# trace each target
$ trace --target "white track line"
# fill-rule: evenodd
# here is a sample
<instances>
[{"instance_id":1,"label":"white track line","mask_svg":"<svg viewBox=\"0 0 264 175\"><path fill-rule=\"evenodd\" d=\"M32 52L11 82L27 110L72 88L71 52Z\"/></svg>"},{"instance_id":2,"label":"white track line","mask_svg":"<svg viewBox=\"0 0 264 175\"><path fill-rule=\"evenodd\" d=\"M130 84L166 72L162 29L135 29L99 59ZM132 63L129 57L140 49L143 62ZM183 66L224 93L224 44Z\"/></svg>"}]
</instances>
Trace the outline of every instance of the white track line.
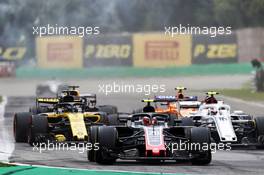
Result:
<instances>
[{"instance_id":1,"label":"white track line","mask_svg":"<svg viewBox=\"0 0 264 175\"><path fill-rule=\"evenodd\" d=\"M11 129L7 128L4 122L5 122L4 114L5 112L5 107L7 103L7 97L3 96L3 100L1 104L0 105L0 161L3 162L7 162L9 161L9 157L11 156L15 146L14 143L12 133L12 128L10 132L10 130Z\"/></svg>"},{"instance_id":2,"label":"white track line","mask_svg":"<svg viewBox=\"0 0 264 175\"><path fill-rule=\"evenodd\" d=\"M153 172L142 172L132 171L134 172L130 171L112 170L103 169L105 170L99 169L93 169L77 168L60 167L54 166L37 165L26 164L18 163L7 163L11 165L25 166L29 166L43 168L52 168L68 170L75 170L86 171L90 171L107 172L114 172L121 173L142 174L158 174L171 175L175 173L169 173Z\"/></svg>"}]
</instances>

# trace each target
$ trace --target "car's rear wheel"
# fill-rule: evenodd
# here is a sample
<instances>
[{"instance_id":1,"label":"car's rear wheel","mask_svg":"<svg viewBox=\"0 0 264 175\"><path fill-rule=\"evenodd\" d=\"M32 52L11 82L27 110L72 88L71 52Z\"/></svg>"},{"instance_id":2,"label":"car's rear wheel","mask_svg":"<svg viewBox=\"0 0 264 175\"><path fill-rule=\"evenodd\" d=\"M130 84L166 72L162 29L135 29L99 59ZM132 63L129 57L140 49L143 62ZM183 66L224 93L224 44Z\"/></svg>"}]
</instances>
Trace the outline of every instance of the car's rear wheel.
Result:
<instances>
[{"instance_id":1,"label":"car's rear wheel","mask_svg":"<svg viewBox=\"0 0 264 175\"><path fill-rule=\"evenodd\" d=\"M46 142L46 140L48 132L48 120L46 116L38 115L33 115L31 119L31 124L28 131L28 143L31 145L38 144L44 142Z\"/></svg>"},{"instance_id":2,"label":"car's rear wheel","mask_svg":"<svg viewBox=\"0 0 264 175\"><path fill-rule=\"evenodd\" d=\"M198 127L193 127L195 128L191 128L190 135L190 137L191 143L196 145L196 147L198 143L198 150L197 147L193 148L192 146L191 150L192 148L191 152L194 157L191 160L192 164L197 165L206 165L210 163L212 159L212 156L210 146L211 141L210 140L210 132L208 128ZM207 145L208 146L204 148L208 148L207 150L203 150L202 148L206 143Z\"/></svg>"},{"instance_id":3,"label":"car's rear wheel","mask_svg":"<svg viewBox=\"0 0 264 175\"><path fill-rule=\"evenodd\" d=\"M22 113L18 113L14 115L13 126L14 137L16 142L22 142L26 143L27 141L27 132L30 125L30 119L32 114L28 112L24 112Z\"/></svg>"},{"instance_id":4,"label":"car's rear wheel","mask_svg":"<svg viewBox=\"0 0 264 175\"><path fill-rule=\"evenodd\" d=\"M87 151L87 157L90 162L94 162L95 160L95 144L97 143L98 133L98 126L91 126L89 130L89 132L88 143L92 144L92 149Z\"/></svg>"},{"instance_id":5,"label":"car's rear wheel","mask_svg":"<svg viewBox=\"0 0 264 175\"><path fill-rule=\"evenodd\" d=\"M116 161L116 157L112 157L109 152L116 149L116 142L118 137L116 128L115 127L107 126L101 126L99 127L98 128L98 136L99 150L95 151L95 161L100 164L112 164Z\"/></svg>"},{"instance_id":6,"label":"car's rear wheel","mask_svg":"<svg viewBox=\"0 0 264 175\"><path fill-rule=\"evenodd\" d=\"M258 144L259 144L261 145L256 147L262 149L264 148L264 117L256 117L255 120L256 130L256 134L258 142Z\"/></svg>"}]
</instances>

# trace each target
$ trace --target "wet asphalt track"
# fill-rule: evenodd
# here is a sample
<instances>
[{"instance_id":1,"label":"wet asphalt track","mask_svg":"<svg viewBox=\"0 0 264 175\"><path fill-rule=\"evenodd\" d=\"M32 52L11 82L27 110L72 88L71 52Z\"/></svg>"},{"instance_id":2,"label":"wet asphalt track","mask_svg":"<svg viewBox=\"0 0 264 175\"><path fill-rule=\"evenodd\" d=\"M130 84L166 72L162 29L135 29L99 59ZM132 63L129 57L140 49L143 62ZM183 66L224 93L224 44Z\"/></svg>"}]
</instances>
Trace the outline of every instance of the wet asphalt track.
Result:
<instances>
[{"instance_id":1,"label":"wet asphalt track","mask_svg":"<svg viewBox=\"0 0 264 175\"><path fill-rule=\"evenodd\" d=\"M27 106L32 104L35 102L29 96L34 94L35 83L40 80L31 81L31 87L26 82L24 86L18 79L17 81L3 80L6 81L14 82L9 85L9 91L5 93L10 96L11 95L21 96L24 94L28 97L9 97L9 101L6 107L6 115L1 121L0 133L0 143L2 146L8 142L10 149L14 148L8 161L29 164L35 164L51 166L69 167L93 169L131 171L147 172L170 173L206 174L264 174L264 150L244 150L218 151L214 153L212 163L208 166L193 166L188 163L181 163L169 162L157 165L149 164L144 164L133 161L118 161L116 164L108 166L102 166L95 163L87 162L86 153L78 153L78 151L45 151L41 153L32 150L33 148L24 143L15 144L12 137L12 113L18 111L26 111L28 107ZM119 107L120 111L127 112L139 107L142 106L140 99L145 95L132 93L128 94L115 94L106 96L101 93L98 96L98 102L102 104L115 104ZM246 112L256 115L264 114L264 110L263 106L259 105L243 103L229 98L219 97L222 98L235 109L242 109ZM163 80L138 79L132 83L164 83L168 86L166 93L163 94L169 95L173 94L173 90L171 90L175 85L170 81ZM178 81L183 84L188 84L188 88L198 90L201 96L203 89L209 89L205 84L194 84L197 82L205 81L203 76L199 79L192 79L193 81L190 85L189 81L182 80ZM220 83L224 86L229 86L232 88L240 87L250 77L241 77L241 82L234 82L231 77L230 80L225 77L225 83ZM75 82L79 84L83 87L89 86L90 87L89 91L97 92L98 90L96 84L88 85L89 81L79 80ZM4 86L1 86L0 93L2 93L8 88L8 84ZM218 88L220 84L216 82L212 88ZM189 94L197 94L197 92L192 92ZM3 135L5 135L5 140L3 140ZM6 153L2 151L0 155ZM121 80L124 81L131 82L127 80ZM111 81L109 80L105 80L106 82ZM176 79L175 84L178 83ZM16 86L18 83L20 86Z\"/></svg>"}]
</instances>

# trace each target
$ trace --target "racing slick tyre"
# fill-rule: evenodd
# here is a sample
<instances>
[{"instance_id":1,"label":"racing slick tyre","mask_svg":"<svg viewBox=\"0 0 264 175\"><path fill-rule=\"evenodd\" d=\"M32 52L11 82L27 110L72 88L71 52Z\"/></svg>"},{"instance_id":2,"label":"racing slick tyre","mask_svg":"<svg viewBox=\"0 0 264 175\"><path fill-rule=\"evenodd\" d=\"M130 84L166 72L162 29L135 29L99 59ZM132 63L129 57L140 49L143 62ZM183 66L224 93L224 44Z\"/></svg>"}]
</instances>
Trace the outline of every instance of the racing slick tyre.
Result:
<instances>
[{"instance_id":1,"label":"racing slick tyre","mask_svg":"<svg viewBox=\"0 0 264 175\"><path fill-rule=\"evenodd\" d=\"M190 140L192 144L199 144L199 150L193 148L192 146L191 151L191 152L194 156L191 160L192 164L195 165L206 165L210 163L212 158L212 156L210 146L211 141L210 140L210 132L208 128L200 127L193 127L195 128L191 128L190 135ZM207 150L203 150L200 148L202 148L204 144L207 144Z\"/></svg>"},{"instance_id":2,"label":"racing slick tyre","mask_svg":"<svg viewBox=\"0 0 264 175\"><path fill-rule=\"evenodd\" d=\"M34 144L38 144L41 143L46 142L46 136L48 132L48 120L46 116L38 115L33 115L31 119L31 124L28 131L28 142L32 147Z\"/></svg>"},{"instance_id":3,"label":"racing slick tyre","mask_svg":"<svg viewBox=\"0 0 264 175\"><path fill-rule=\"evenodd\" d=\"M256 117L255 120L256 130L258 143L261 145L256 147L262 149L264 148L264 117Z\"/></svg>"},{"instance_id":4,"label":"racing slick tyre","mask_svg":"<svg viewBox=\"0 0 264 175\"><path fill-rule=\"evenodd\" d=\"M21 113L18 113L14 115L13 126L14 137L16 142L22 142L26 143L27 141L27 132L30 125L30 119L32 114L29 112L25 112Z\"/></svg>"},{"instance_id":5,"label":"racing slick tyre","mask_svg":"<svg viewBox=\"0 0 264 175\"><path fill-rule=\"evenodd\" d=\"M181 122L180 126L194 126L194 124L193 119L185 117L184 116L181 120Z\"/></svg>"},{"instance_id":6,"label":"racing slick tyre","mask_svg":"<svg viewBox=\"0 0 264 175\"><path fill-rule=\"evenodd\" d=\"M92 145L92 149L90 151L88 148L87 153L87 157L90 162L94 162L95 160L95 144L97 143L98 127L99 126L91 126L89 130L88 144L89 143L93 144Z\"/></svg>"},{"instance_id":7,"label":"racing slick tyre","mask_svg":"<svg viewBox=\"0 0 264 175\"><path fill-rule=\"evenodd\" d=\"M113 114L106 116L108 117L109 125L116 126L114 125L119 125L119 123L118 114Z\"/></svg>"},{"instance_id":8,"label":"racing slick tyre","mask_svg":"<svg viewBox=\"0 0 264 175\"><path fill-rule=\"evenodd\" d=\"M102 112L106 112L108 115L113 114L117 114L118 112L118 108L116 106L108 105L101 105L103 106L98 106L98 110Z\"/></svg>"},{"instance_id":9,"label":"racing slick tyre","mask_svg":"<svg viewBox=\"0 0 264 175\"><path fill-rule=\"evenodd\" d=\"M116 147L116 142L118 137L116 128L111 126L102 126L98 127L98 136L99 150L95 151L95 161L100 164L113 164L116 160L116 158L110 155L110 151L115 149Z\"/></svg>"}]
</instances>

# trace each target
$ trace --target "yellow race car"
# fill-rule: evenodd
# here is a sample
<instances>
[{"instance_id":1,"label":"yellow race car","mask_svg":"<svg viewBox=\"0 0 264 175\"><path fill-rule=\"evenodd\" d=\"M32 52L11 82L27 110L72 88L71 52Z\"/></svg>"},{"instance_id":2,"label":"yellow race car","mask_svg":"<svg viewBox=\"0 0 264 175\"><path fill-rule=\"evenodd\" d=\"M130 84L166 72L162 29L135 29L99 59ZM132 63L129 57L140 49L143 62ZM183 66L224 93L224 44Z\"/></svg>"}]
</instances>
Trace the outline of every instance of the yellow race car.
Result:
<instances>
[{"instance_id":1,"label":"yellow race car","mask_svg":"<svg viewBox=\"0 0 264 175\"><path fill-rule=\"evenodd\" d=\"M105 125L109 124L107 116L105 112L95 111L96 112L87 111L87 107L85 103L80 99L76 99L71 101L61 101L57 98L36 98L37 108L39 108L40 104L46 104L45 109L42 105L42 112L35 113L29 112L18 113L14 115L13 127L15 140L17 142L27 142L31 145L38 143L49 141L59 142L88 141L88 135L87 131L91 125Z\"/></svg>"}]
</instances>

